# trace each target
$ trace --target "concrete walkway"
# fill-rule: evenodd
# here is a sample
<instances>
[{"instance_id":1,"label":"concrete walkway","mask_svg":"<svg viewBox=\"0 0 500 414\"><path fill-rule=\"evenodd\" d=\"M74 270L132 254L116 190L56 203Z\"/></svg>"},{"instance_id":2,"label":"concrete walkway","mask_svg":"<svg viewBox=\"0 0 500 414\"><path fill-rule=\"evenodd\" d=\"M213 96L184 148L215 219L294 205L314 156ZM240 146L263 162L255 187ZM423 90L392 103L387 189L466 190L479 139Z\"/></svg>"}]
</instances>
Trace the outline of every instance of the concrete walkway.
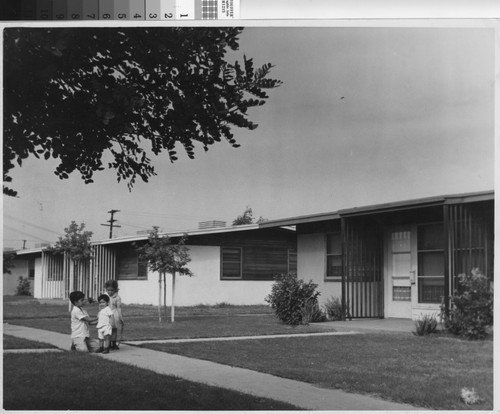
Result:
<instances>
[{"instance_id":1,"label":"concrete walkway","mask_svg":"<svg viewBox=\"0 0 500 414\"><path fill-rule=\"evenodd\" d=\"M386 318L382 319L378 318L375 319L364 318L360 319L356 319L343 321L337 321L325 322L310 324L315 326L327 329L334 329L338 331L346 331L369 332L377 331L382 332L382 331L389 332L403 332L410 333L415 331L415 321L409 319L397 318Z\"/></svg>"},{"instance_id":2,"label":"concrete walkway","mask_svg":"<svg viewBox=\"0 0 500 414\"><path fill-rule=\"evenodd\" d=\"M391 402L368 396L349 393L339 390L320 388L310 384L249 370L157 351L121 344L120 350L106 355L96 354L92 355L154 371L161 374L174 376L188 380L237 391L261 397L287 402L305 410L392 410L407 411L420 409L409 405ZM47 343L68 351L70 347L70 339L68 335L8 324L3 324L3 333L14 336Z\"/></svg>"}]
</instances>

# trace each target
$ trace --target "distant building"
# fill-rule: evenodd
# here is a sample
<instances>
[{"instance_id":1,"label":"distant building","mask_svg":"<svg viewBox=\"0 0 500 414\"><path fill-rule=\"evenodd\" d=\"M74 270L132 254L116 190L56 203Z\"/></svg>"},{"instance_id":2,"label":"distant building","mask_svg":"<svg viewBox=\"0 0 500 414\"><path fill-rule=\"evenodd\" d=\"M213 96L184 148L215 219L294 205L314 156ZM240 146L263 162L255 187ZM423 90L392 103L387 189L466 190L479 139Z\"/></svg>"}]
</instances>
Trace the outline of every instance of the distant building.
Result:
<instances>
[{"instance_id":1,"label":"distant building","mask_svg":"<svg viewBox=\"0 0 500 414\"><path fill-rule=\"evenodd\" d=\"M178 277L176 285L176 304L180 306L204 304L231 303L244 305L265 303L264 298L269 292L275 275L281 273L296 272L296 237L293 229L260 229L258 224L230 227L214 227L186 232L167 233L174 243L184 234L188 235L187 244L191 260L188 266L193 273L194 277ZM116 279L119 283L120 295L124 303L148 304L157 304L158 296L158 275L148 271L147 264L141 261L134 246L146 243L148 235L135 236L115 238L93 243L94 256L91 262L73 267L69 259L61 255L56 255L43 248L18 251L18 257L32 261L35 265L34 296L38 298L67 298L71 290L80 290L91 296L95 297L102 292L105 280ZM167 275L167 285L172 277Z\"/></svg>"}]
</instances>

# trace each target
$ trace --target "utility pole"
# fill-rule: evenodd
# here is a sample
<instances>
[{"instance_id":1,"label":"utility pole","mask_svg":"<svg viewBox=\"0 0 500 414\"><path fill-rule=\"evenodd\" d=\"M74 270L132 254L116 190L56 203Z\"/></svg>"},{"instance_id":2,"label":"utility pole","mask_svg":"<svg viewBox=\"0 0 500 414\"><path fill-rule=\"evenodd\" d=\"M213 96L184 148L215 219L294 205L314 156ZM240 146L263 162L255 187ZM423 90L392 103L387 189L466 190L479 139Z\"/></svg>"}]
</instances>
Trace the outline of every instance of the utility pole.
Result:
<instances>
[{"instance_id":1,"label":"utility pole","mask_svg":"<svg viewBox=\"0 0 500 414\"><path fill-rule=\"evenodd\" d=\"M111 215L110 220L108 220L108 223L110 224L100 224L107 227L110 227L109 237L110 239L112 238L113 228L116 227L122 227L118 225L114 225L114 222L119 221L114 219L114 214L120 211L118 210L114 210L114 209L107 212Z\"/></svg>"}]
</instances>

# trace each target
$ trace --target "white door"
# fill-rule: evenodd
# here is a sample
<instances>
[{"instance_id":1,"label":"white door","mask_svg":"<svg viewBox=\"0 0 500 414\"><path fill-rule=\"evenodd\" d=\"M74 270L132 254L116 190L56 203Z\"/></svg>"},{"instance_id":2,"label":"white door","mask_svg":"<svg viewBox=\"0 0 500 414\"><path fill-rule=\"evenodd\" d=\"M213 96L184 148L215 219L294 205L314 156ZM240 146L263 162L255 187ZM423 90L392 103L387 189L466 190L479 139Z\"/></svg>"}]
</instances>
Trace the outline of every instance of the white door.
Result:
<instances>
[{"instance_id":1,"label":"white door","mask_svg":"<svg viewBox=\"0 0 500 414\"><path fill-rule=\"evenodd\" d=\"M412 318L412 300L415 293L415 278L416 264L415 251L416 233L410 226L391 229L387 235L387 263L388 275L385 292L386 302L386 317L407 318Z\"/></svg>"}]
</instances>

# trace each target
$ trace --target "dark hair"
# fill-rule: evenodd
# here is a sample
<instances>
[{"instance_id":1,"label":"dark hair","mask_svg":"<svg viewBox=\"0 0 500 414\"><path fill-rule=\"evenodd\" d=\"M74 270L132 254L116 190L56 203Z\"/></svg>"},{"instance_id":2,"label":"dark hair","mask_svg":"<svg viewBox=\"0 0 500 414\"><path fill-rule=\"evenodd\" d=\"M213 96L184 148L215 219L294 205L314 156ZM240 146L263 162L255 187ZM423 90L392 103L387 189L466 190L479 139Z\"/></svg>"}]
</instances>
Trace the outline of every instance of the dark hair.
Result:
<instances>
[{"instance_id":1,"label":"dark hair","mask_svg":"<svg viewBox=\"0 0 500 414\"><path fill-rule=\"evenodd\" d=\"M116 290L118 289L118 282L115 280L110 280L105 282L105 288L112 288Z\"/></svg>"},{"instance_id":2,"label":"dark hair","mask_svg":"<svg viewBox=\"0 0 500 414\"><path fill-rule=\"evenodd\" d=\"M101 294L98 298L98 302L101 302L99 301L103 300L107 303L109 304L109 300L110 300L109 296L105 294Z\"/></svg>"},{"instance_id":3,"label":"dark hair","mask_svg":"<svg viewBox=\"0 0 500 414\"><path fill-rule=\"evenodd\" d=\"M70 293L69 298L72 304L75 305L75 301L76 302L84 298L85 298L85 294L83 292L79 291L75 291Z\"/></svg>"}]
</instances>

